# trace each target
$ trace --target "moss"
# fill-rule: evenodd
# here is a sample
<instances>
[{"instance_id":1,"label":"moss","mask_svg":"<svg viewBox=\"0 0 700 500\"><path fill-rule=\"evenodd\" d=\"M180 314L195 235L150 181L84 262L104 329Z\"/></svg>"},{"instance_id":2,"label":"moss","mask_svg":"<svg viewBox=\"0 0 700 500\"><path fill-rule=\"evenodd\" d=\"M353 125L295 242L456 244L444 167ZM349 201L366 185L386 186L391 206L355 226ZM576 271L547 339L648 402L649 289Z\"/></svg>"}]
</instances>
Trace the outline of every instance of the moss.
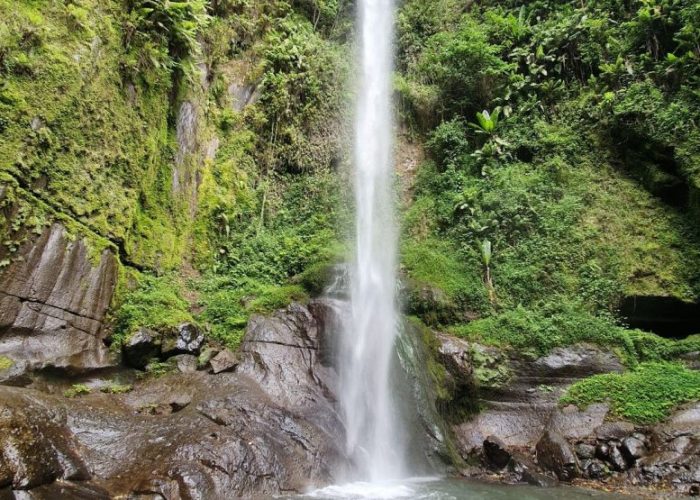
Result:
<instances>
[{"instance_id":1,"label":"moss","mask_svg":"<svg viewBox=\"0 0 700 500\"><path fill-rule=\"evenodd\" d=\"M512 375L508 361L505 356L498 356L488 351L477 346L472 346L470 352L471 360L473 364L473 375L476 383L479 388L498 388L503 386L511 379Z\"/></svg>"},{"instance_id":2,"label":"moss","mask_svg":"<svg viewBox=\"0 0 700 500\"><path fill-rule=\"evenodd\" d=\"M146 367L145 372L139 373L138 376L143 377L153 377L158 378L166 375L175 371L176 371L176 367L174 363L170 363L166 361L162 362L157 360L152 360Z\"/></svg>"},{"instance_id":3,"label":"moss","mask_svg":"<svg viewBox=\"0 0 700 500\"><path fill-rule=\"evenodd\" d=\"M678 363L650 363L642 363L635 369L622 374L602 374L585 379L571 386L559 402L563 404L574 404L582 408L596 402L609 402L611 409L611 416L626 419L638 424L653 424L663 420L678 406L686 402L700 400L700 372L691 370Z\"/></svg>"},{"instance_id":4,"label":"moss","mask_svg":"<svg viewBox=\"0 0 700 500\"><path fill-rule=\"evenodd\" d=\"M15 362L11 359L5 356L0 356L0 371L4 371L8 370L14 366Z\"/></svg>"},{"instance_id":5,"label":"moss","mask_svg":"<svg viewBox=\"0 0 700 500\"><path fill-rule=\"evenodd\" d=\"M74 398L80 396L86 395L91 393L91 388L84 384L75 384L69 389L64 392L64 396L68 398Z\"/></svg>"},{"instance_id":6,"label":"moss","mask_svg":"<svg viewBox=\"0 0 700 500\"><path fill-rule=\"evenodd\" d=\"M133 385L129 384L113 383L109 385L101 388L100 391L104 393L113 394L124 394L133 391Z\"/></svg>"},{"instance_id":7,"label":"moss","mask_svg":"<svg viewBox=\"0 0 700 500\"><path fill-rule=\"evenodd\" d=\"M132 261L148 266L171 266L180 259L171 257L182 251L181 236L176 229L178 217L170 193L159 189L163 166L169 162L167 128L169 77L159 79L159 84L149 85L139 80L129 81L121 71L126 54L122 40L121 3L84 0L79 3L0 2L0 16L9 30L0 34L0 52L9 63L0 68L3 84L0 90L0 121L3 125L3 139L0 143L0 171L18 180L30 204L50 206L50 218L79 224L101 238L117 242L125 242ZM139 225L138 216L155 222L153 226Z\"/></svg>"},{"instance_id":8,"label":"moss","mask_svg":"<svg viewBox=\"0 0 700 500\"><path fill-rule=\"evenodd\" d=\"M526 354L531 354L533 358L545 355L555 347L572 345L577 343L588 342L613 349L626 365L632 367L643 361L673 360L683 354L700 350L700 336L696 335L680 341L663 338L657 335L637 330L630 330L616 324L613 318L604 316L594 316L571 305L567 307L564 299L560 299L560 304L555 302L543 308L531 310L522 307L467 324L451 327L450 332L458 336L473 341L501 347L510 347Z\"/></svg>"}]
</instances>

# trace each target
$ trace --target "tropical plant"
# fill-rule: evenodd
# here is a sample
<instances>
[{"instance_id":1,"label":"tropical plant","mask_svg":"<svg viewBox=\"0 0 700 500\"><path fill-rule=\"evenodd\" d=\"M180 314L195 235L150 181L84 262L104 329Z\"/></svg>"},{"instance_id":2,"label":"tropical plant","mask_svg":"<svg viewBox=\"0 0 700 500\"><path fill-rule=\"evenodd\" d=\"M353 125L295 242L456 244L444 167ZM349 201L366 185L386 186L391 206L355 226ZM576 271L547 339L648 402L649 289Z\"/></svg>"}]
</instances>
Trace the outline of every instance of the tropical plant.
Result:
<instances>
[{"instance_id":1,"label":"tropical plant","mask_svg":"<svg viewBox=\"0 0 700 500\"><path fill-rule=\"evenodd\" d=\"M501 110L500 108L496 108L491 114L487 109L476 113L477 122L468 124L473 128L476 129L478 133L483 133L489 135L493 135L499 122L499 117Z\"/></svg>"},{"instance_id":2,"label":"tropical plant","mask_svg":"<svg viewBox=\"0 0 700 500\"><path fill-rule=\"evenodd\" d=\"M134 15L135 26L138 31L154 34L168 44L169 53L176 59L181 59L188 55L198 52L199 46L197 36L200 31L209 21L209 17L207 13L205 0L131 0L130 11Z\"/></svg>"}]
</instances>

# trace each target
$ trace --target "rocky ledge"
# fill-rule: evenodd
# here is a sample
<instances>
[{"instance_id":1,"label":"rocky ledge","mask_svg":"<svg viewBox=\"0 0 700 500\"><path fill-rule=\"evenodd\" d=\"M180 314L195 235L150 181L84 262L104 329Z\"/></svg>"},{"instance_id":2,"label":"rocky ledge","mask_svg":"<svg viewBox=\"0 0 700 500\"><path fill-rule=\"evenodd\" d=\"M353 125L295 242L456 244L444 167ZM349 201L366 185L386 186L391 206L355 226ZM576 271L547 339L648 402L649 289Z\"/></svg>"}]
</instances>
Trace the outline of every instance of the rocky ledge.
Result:
<instances>
[{"instance_id":1,"label":"rocky ledge","mask_svg":"<svg viewBox=\"0 0 700 500\"><path fill-rule=\"evenodd\" d=\"M270 317L252 319L239 353L221 352L201 369L187 361L188 354L175 355L178 372L136 382L132 391L124 394L91 393L73 399L30 388L0 386L0 498L110 498L116 496L132 498L224 498L297 492L317 484L328 484L344 457L341 448L343 430L332 393L336 374L320 346L324 345L325 325L335 310L333 301L316 301L308 306L294 305ZM198 338L189 332L180 347L185 350Z\"/></svg>"},{"instance_id":2,"label":"rocky ledge","mask_svg":"<svg viewBox=\"0 0 700 500\"><path fill-rule=\"evenodd\" d=\"M626 422L611 420L608 405L595 403L582 411L574 406L559 407L558 401L568 386L582 378L596 374L623 371L623 366L614 355L596 346L583 344L554 349L549 355L532 360L516 353L464 341L450 336L437 334L440 341L438 353L448 372L455 399L478 401L479 412L452 417L452 428L460 454L469 465L464 470L465 475L509 482L525 482L545 486L561 481L619 490L638 488L636 494L667 492L700 495L700 402L679 409L663 423L653 426L636 426Z\"/></svg>"}]
</instances>

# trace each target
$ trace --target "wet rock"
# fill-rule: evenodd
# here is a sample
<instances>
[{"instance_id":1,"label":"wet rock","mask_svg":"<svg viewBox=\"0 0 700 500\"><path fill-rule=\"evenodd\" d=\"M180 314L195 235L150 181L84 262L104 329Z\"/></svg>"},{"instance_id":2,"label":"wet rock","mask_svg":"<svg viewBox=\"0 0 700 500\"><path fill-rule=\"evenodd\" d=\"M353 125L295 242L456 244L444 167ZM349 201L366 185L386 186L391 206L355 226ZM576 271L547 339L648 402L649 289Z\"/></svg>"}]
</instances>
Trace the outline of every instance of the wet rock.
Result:
<instances>
[{"instance_id":1,"label":"wet rock","mask_svg":"<svg viewBox=\"0 0 700 500\"><path fill-rule=\"evenodd\" d=\"M497 469L501 469L507 466L511 459L511 454L506 448L505 444L497 436L490 436L483 442L483 453L489 465Z\"/></svg>"},{"instance_id":2,"label":"wet rock","mask_svg":"<svg viewBox=\"0 0 700 500\"><path fill-rule=\"evenodd\" d=\"M53 408L59 401L49 398L39 404L31 397L26 397L22 389L8 388L0 389L0 399L3 403L3 410L0 415L0 487L11 485L13 489L25 490L53 482L57 479L66 479L83 480L89 478L87 469L79 457L76 448L72 443L72 436L65 428L66 414Z\"/></svg>"},{"instance_id":3,"label":"wet rock","mask_svg":"<svg viewBox=\"0 0 700 500\"><path fill-rule=\"evenodd\" d=\"M607 441L612 440L620 440L633 433L635 429L634 425L628 422L607 422L595 429L595 434L598 439Z\"/></svg>"},{"instance_id":4,"label":"wet rock","mask_svg":"<svg viewBox=\"0 0 700 500\"><path fill-rule=\"evenodd\" d=\"M205 336L196 325L189 323L185 323L178 326L175 330L173 335L165 336L163 341L162 352L164 357L170 357L177 354L187 354L198 355L204 343Z\"/></svg>"},{"instance_id":5,"label":"wet rock","mask_svg":"<svg viewBox=\"0 0 700 500\"><path fill-rule=\"evenodd\" d=\"M638 437L631 436L623 439L621 445L621 451L628 463L633 464L638 459L646 455L647 450L643 440Z\"/></svg>"},{"instance_id":6,"label":"wet rock","mask_svg":"<svg viewBox=\"0 0 700 500\"><path fill-rule=\"evenodd\" d=\"M227 349L220 352L209 361L212 368L212 372L215 374L234 370L239 363L238 355Z\"/></svg>"},{"instance_id":7,"label":"wet rock","mask_svg":"<svg viewBox=\"0 0 700 500\"><path fill-rule=\"evenodd\" d=\"M0 489L0 499L16 500L109 500L112 498L106 490L98 486L72 481L59 480L52 483L33 488L29 491L23 490L8 491L5 498L3 493Z\"/></svg>"},{"instance_id":8,"label":"wet rock","mask_svg":"<svg viewBox=\"0 0 700 500\"><path fill-rule=\"evenodd\" d=\"M198 365L198 360L196 356L186 354L182 354L173 357L168 360L169 362L174 364L178 371L182 373L192 373L197 371Z\"/></svg>"},{"instance_id":9,"label":"wet rock","mask_svg":"<svg viewBox=\"0 0 700 500\"><path fill-rule=\"evenodd\" d=\"M236 368L236 373L245 375L258 382L270 396L288 406L304 408L307 404L326 400L336 382L335 371L324 363L324 359L318 347L324 344L324 333L319 322L307 307L297 304L293 304L269 317L256 316L251 319L239 351L240 363Z\"/></svg>"},{"instance_id":10,"label":"wet rock","mask_svg":"<svg viewBox=\"0 0 700 500\"><path fill-rule=\"evenodd\" d=\"M11 360L8 358L3 358L7 360L6 364L11 364L4 369L0 369L0 385L4 385L21 387L31 384L31 379L28 374L28 363L25 361L19 361ZM0 356L0 360L4 359Z\"/></svg>"},{"instance_id":11,"label":"wet rock","mask_svg":"<svg viewBox=\"0 0 700 500\"><path fill-rule=\"evenodd\" d=\"M113 294L117 277L117 262L112 252L106 249L95 264L90 256L88 247L83 240L71 241L62 225L55 224L45 229L41 235L23 245L17 253L22 259L13 259L9 265L0 272L0 354L26 363L29 370L54 367L77 371L109 366L115 363L103 341L106 334L103 328L103 322ZM0 248L0 259L4 256Z\"/></svg>"},{"instance_id":12,"label":"wet rock","mask_svg":"<svg viewBox=\"0 0 700 500\"><path fill-rule=\"evenodd\" d=\"M183 374L176 372L142 380L128 393L117 396L95 392L82 398L53 397L34 390L0 386L0 451L21 449L22 462L0 461L0 492L6 483L33 489L61 478L84 479L86 488L95 485L106 488L111 498L198 498L267 497L305 491L310 487L333 482L338 465L347 461L343 451L344 431L333 395L334 370L321 364L317 355L318 343L324 333L306 306L295 305L268 318L258 318L247 331L243 354L246 369L214 375L201 371ZM17 441L7 429L23 428L23 440ZM292 394L281 398L282 390ZM89 469L91 477L80 475ZM38 435L33 426L43 430ZM91 498L101 498L97 491Z\"/></svg>"},{"instance_id":13,"label":"wet rock","mask_svg":"<svg viewBox=\"0 0 700 500\"><path fill-rule=\"evenodd\" d=\"M582 410L578 409L575 405L569 405L563 408L555 408L546 427L561 434L568 439L584 439L594 434L594 430L603 424L610 408L605 404L593 404Z\"/></svg>"},{"instance_id":14,"label":"wet rock","mask_svg":"<svg viewBox=\"0 0 700 500\"><path fill-rule=\"evenodd\" d=\"M591 479L600 479L605 477L609 474L609 470L605 464L602 460L594 459L590 459L582 467L586 476Z\"/></svg>"},{"instance_id":15,"label":"wet rock","mask_svg":"<svg viewBox=\"0 0 700 500\"><path fill-rule=\"evenodd\" d=\"M582 377L597 373L620 372L624 371L624 367L618 358L610 351L591 344L579 344L571 346L554 348L549 354L535 361L535 366L551 376Z\"/></svg>"},{"instance_id":16,"label":"wet rock","mask_svg":"<svg viewBox=\"0 0 700 500\"><path fill-rule=\"evenodd\" d=\"M512 455L510 461L509 466L519 482L525 482L532 485L540 487L551 487L556 486L557 480L541 472L537 466L529 457L522 453L515 451Z\"/></svg>"},{"instance_id":17,"label":"wet rock","mask_svg":"<svg viewBox=\"0 0 700 500\"><path fill-rule=\"evenodd\" d=\"M217 355L220 351L220 349L211 347L205 347L202 351L198 358L198 369L205 369L210 366L210 362L213 357Z\"/></svg>"},{"instance_id":18,"label":"wet rock","mask_svg":"<svg viewBox=\"0 0 700 500\"><path fill-rule=\"evenodd\" d=\"M557 432L546 431L536 446L537 460L540 466L555 473L560 480L565 481L570 481L580 476L580 467L579 462L573 450L566 439Z\"/></svg>"},{"instance_id":19,"label":"wet rock","mask_svg":"<svg viewBox=\"0 0 700 500\"><path fill-rule=\"evenodd\" d=\"M159 334L146 328L139 328L131 337L122 348L124 363L131 367L139 369L145 369L149 362L154 358L160 355L161 351L161 340Z\"/></svg>"},{"instance_id":20,"label":"wet rock","mask_svg":"<svg viewBox=\"0 0 700 500\"><path fill-rule=\"evenodd\" d=\"M610 445L609 452L608 461L613 467L617 471L623 471L627 470L628 466L627 462L624 457L620 449L620 445Z\"/></svg>"},{"instance_id":21,"label":"wet rock","mask_svg":"<svg viewBox=\"0 0 700 500\"><path fill-rule=\"evenodd\" d=\"M591 459L595 457L596 453L596 447L592 445L584 443L580 443L575 445L575 451L577 456L581 459Z\"/></svg>"}]
</instances>

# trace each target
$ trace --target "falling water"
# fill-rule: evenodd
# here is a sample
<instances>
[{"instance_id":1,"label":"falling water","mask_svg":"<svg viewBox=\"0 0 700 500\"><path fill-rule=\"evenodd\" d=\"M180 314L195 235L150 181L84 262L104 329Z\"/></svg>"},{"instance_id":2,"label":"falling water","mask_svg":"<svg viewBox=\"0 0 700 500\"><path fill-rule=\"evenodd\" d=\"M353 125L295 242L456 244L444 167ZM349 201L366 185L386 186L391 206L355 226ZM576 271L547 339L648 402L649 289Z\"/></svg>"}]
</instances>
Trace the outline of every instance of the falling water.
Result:
<instances>
[{"instance_id":1,"label":"falling water","mask_svg":"<svg viewBox=\"0 0 700 500\"><path fill-rule=\"evenodd\" d=\"M345 418L348 452L359 468L359 479L373 482L398 478L404 475L401 428L390 384L390 378L398 321L395 296L396 282L396 231L392 201L393 133L391 91L394 7L393 0L360 0L358 6L360 42L360 84L356 110L355 141L356 253L350 278L352 313L344 332L342 355L340 396Z\"/></svg>"}]
</instances>

